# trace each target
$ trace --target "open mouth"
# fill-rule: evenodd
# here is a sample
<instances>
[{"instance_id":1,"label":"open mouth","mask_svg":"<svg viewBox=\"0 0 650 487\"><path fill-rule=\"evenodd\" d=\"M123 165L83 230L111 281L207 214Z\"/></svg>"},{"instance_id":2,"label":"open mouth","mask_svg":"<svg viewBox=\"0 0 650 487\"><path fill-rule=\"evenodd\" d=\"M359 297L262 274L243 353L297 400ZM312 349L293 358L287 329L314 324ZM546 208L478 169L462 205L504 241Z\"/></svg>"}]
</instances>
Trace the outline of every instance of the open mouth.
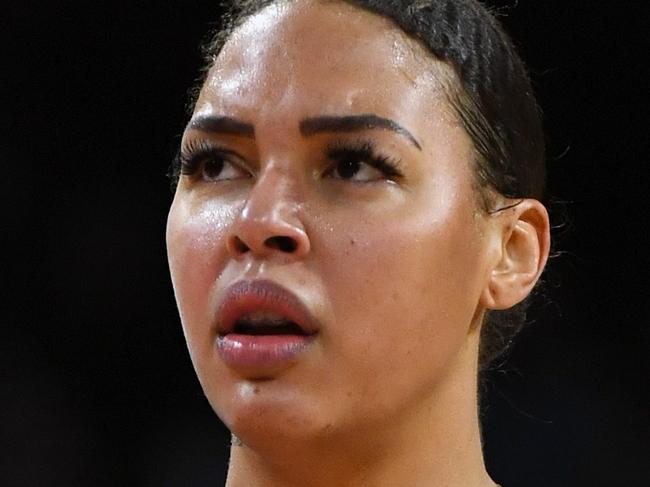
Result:
<instances>
[{"instance_id":1,"label":"open mouth","mask_svg":"<svg viewBox=\"0 0 650 487\"><path fill-rule=\"evenodd\" d=\"M266 335L309 335L296 323L288 319L280 317L257 317L249 315L240 318L235 321L233 329L233 333L244 335L251 335L255 336Z\"/></svg>"},{"instance_id":2,"label":"open mouth","mask_svg":"<svg viewBox=\"0 0 650 487\"><path fill-rule=\"evenodd\" d=\"M217 312L216 323L218 336L216 343L219 355L227 366L250 373L254 369L257 378L268 376L269 371L276 371L296 363L301 354L306 353L313 345L320 328L308 309L296 295L276 283L266 280L244 281L231 285L225 292Z\"/></svg>"},{"instance_id":3,"label":"open mouth","mask_svg":"<svg viewBox=\"0 0 650 487\"><path fill-rule=\"evenodd\" d=\"M309 311L295 295L272 281L240 281L228 288L217 311L217 331L220 336L236 335L251 337L261 337L266 336L307 337L315 335L319 329Z\"/></svg>"}]
</instances>

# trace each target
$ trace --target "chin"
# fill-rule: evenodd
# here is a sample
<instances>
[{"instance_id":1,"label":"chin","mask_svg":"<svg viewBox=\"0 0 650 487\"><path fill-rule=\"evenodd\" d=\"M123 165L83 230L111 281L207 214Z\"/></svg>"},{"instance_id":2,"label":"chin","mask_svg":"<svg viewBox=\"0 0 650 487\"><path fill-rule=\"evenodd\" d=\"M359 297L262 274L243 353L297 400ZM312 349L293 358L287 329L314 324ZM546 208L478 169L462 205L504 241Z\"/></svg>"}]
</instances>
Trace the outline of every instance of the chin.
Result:
<instances>
[{"instance_id":1,"label":"chin","mask_svg":"<svg viewBox=\"0 0 650 487\"><path fill-rule=\"evenodd\" d=\"M324 439L331 432L333 422L322 412L326 411L331 414L333 410L320 403L316 398L307 396L304 392L281 384L279 380L272 379L263 381L242 381L233 385L229 395L221 393L211 403L214 410L229 430L239 438L245 445L265 450L280 450L286 446L304 444Z\"/></svg>"}]
</instances>

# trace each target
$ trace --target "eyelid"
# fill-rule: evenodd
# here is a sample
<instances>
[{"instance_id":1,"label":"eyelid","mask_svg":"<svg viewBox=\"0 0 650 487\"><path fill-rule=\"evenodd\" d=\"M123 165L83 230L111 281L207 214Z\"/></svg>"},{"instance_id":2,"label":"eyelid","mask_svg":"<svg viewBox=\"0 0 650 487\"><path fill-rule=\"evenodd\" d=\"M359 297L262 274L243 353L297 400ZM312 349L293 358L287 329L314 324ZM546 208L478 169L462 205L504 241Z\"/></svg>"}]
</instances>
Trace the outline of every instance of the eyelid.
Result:
<instances>
[{"instance_id":1,"label":"eyelid","mask_svg":"<svg viewBox=\"0 0 650 487\"><path fill-rule=\"evenodd\" d=\"M212 141L207 141L200 139L202 140L193 140L181 146L180 157L182 161L186 161L190 159L195 158L199 155L204 154L216 153L228 155L233 155L239 158L241 157L234 151Z\"/></svg>"},{"instance_id":2,"label":"eyelid","mask_svg":"<svg viewBox=\"0 0 650 487\"><path fill-rule=\"evenodd\" d=\"M202 160L208 157L217 155L224 158L229 163L235 165L243 171L250 172L240 161L244 159L235 151L215 142L202 139L193 139L181 146L178 157L179 163L179 174L191 176L199 170Z\"/></svg>"}]
</instances>

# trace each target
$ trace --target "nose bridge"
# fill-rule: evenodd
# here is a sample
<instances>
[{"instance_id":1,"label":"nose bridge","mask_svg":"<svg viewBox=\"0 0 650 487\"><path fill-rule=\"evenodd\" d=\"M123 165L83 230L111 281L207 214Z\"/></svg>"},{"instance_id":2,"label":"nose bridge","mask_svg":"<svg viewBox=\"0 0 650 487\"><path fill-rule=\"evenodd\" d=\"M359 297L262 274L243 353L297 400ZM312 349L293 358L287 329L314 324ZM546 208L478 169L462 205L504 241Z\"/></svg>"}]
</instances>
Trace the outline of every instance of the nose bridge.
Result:
<instances>
[{"instance_id":1,"label":"nose bridge","mask_svg":"<svg viewBox=\"0 0 650 487\"><path fill-rule=\"evenodd\" d=\"M276 224L281 225L283 221L292 219L295 215L298 203L296 199L295 183L291 181L288 172L275 163L269 163L261 172L242 210L241 218L243 222L262 224Z\"/></svg>"},{"instance_id":2,"label":"nose bridge","mask_svg":"<svg viewBox=\"0 0 650 487\"><path fill-rule=\"evenodd\" d=\"M296 177L283 165L269 160L261 169L257 180L252 188L237 220L228 243L230 252L237 258L249 253L258 256L266 256L273 253L290 254L294 256L301 256L308 252L310 247L309 240L301 219Z\"/></svg>"}]
</instances>

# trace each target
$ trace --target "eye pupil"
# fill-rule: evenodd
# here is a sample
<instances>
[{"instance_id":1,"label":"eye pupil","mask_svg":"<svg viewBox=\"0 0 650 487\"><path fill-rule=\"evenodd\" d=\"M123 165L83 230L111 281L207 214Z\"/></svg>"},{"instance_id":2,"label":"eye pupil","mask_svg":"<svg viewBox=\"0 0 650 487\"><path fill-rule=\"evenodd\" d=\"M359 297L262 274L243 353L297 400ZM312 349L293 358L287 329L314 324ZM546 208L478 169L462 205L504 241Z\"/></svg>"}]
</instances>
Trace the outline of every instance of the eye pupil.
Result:
<instances>
[{"instance_id":1,"label":"eye pupil","mask_svg":"<svg viewBox=\"0 0 650 487\"><path fill-rule=\"evenodd\" d=\"M213 158L206 161L204 165L204 170L203 168L204 176L208 179L214 179L218 177L221 173L223 169L224 163L223 159L217 158Z\"/></svg>"},{"instance_id":2,"label":"eye pupil","mask_svg":"<svg viewBox=\"0 0 650 487\"><path fill-rule=\"evenodd\" d=\"M337 170L341 178L346 179L350 179L359 171L360 167L360 161L352 159L347 159L339 162L337 166Z\"/></svg>"}]
</instances>

